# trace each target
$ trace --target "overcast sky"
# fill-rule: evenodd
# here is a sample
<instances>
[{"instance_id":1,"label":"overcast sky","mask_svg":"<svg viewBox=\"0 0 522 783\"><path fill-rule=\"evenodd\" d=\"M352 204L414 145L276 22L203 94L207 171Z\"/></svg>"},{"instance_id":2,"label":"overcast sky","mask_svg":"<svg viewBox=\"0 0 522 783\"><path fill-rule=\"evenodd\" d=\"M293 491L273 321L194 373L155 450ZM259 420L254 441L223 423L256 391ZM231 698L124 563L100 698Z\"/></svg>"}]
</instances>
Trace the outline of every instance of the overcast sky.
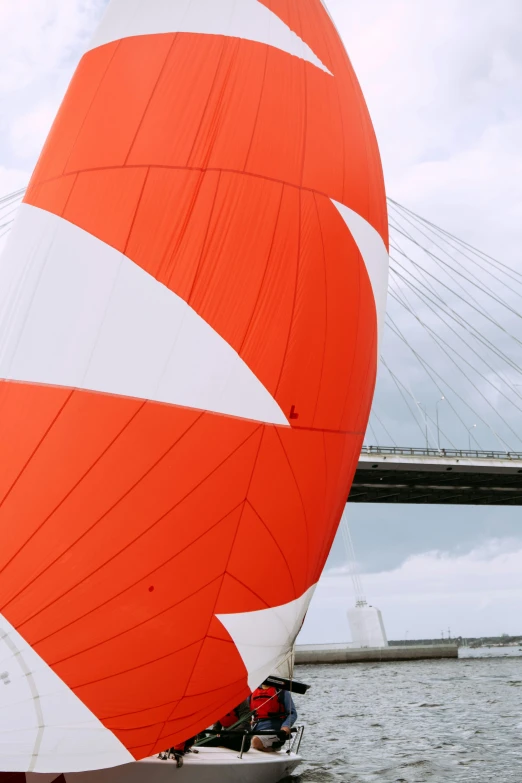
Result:
<instances>
[{"instance_id":1,"label":"overcast sky","mask_svg":"<svg viewBox=\"0 0 522 783\"><path fill-rule=\"evenodd\" d=\"M380 142L388 193L400 202L494 256L521 270L522 230L522 0L329 0L328 5L344 40L366 96ZM521 632L522 521L518 509L357 506L350 509L350 522L368 599L383 609L389 637L439 636L442 627L464 635ZM25 186L74 67L105 6L105 0L20 0L0 3L0 194ZM343 569L346 557L338 540L303 630L302 641L341 641L350 638L343 614L353 598L350 582ZM394 399L389 380L382 371L376 408L410 444L422 442L422 434ZM383 351L417 384L414 393L432 413L439 393L424 380L406 354L402 354L387 335ZM468 446L466 428L459 430L447 410L440 409L445 428L456 432L460 447ZM482 431L480 436L489 444L490 432Z\"/></svg>"}]
</instances>

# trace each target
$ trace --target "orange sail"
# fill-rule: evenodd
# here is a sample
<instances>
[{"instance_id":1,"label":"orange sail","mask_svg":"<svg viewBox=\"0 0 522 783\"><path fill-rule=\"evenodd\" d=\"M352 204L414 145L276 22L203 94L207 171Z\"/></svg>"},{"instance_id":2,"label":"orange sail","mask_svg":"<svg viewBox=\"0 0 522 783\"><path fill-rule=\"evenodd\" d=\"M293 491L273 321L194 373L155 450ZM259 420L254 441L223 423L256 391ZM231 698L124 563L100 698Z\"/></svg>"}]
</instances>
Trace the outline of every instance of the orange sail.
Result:
<instances>
[{"instance_id":1,"label":"orange sail","mask_svg":"<svg viewBox=\"0 0 522 783\"><path fill-rule=\"evenodd\" d=\"M112 0L91 47L79 64L38 163L0 266L0 704L0 769L6 771L67 772L107 767L143 758L197 733L242 700L289 654L329 552L351 484L369 414L376 375L378 328L384 316L388 269L386 201L378 149L365 103L343 45L321 0Z\"/></svg>"}]
</instances>

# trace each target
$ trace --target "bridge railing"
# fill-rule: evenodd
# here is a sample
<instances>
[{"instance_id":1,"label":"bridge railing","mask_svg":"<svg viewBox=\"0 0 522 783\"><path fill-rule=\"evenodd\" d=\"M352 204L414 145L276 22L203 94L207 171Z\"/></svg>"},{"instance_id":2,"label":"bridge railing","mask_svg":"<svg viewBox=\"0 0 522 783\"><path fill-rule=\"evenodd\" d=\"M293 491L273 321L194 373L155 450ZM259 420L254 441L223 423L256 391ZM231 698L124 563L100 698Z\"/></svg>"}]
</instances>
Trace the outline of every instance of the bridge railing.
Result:
<instances>
[{"instance_id":1,"label":"bridge railing","mask_svg":"<svg viewBox=\"0 0 522 783\"><path fill-rule=\"evenodd\" d=\"M448 449L444 448L439 449L431 448L403 447L393 446L386 447L369 445L362 448L361 454L369 456L388 455L426 457L438 457L461 458L484 459L522 460L522 452L493 451Z\"/></svg>"}]
</instances>

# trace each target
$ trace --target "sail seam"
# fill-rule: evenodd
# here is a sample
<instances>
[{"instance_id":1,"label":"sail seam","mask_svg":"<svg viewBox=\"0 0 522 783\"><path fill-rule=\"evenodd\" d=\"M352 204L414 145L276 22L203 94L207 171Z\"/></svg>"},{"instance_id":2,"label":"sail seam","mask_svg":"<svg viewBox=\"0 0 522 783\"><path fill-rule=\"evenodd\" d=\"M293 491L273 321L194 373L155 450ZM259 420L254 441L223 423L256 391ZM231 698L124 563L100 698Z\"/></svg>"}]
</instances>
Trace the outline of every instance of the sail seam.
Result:
<instances>
[{"instance_id":1,"label":"sail seam","mask_svg":"<svg viewBox=\"0 0 522 783\"><path fill-rule=\"evenodd\" d=\"M26 540L15 556L19 554L39 532L75 491L96 466L107 454L123 433L134 420L146 404L145 400L138 408L138 409L131 417L106 448L90 466L59 503L40 524ZM4 606L5 609L46 572L48 569L58 561L56 560L50 565L25 584L23 589L10 598L10 599ZM61 554L57 559L62 556Z\"/></svg>"},{"instance_id":2,"label":"sail seam","mask_svg":"<svg viewBox=\"0 0 522 783\"><path fill-rule=\"evenodd\" d=\"M294 470L283 443L281 435L276 428L276 433L278 437L280 444L295 485L300 501L302 507L304 523L305 523L306 537L306 572L308 574L310 553L310 542L308 521L309 522L306 510L306 506L304 502L300 487L297 480ZM296 593L296 598L299 597Z\"/></svg>"},{"instance_id":3,"label":"sail seam","mask_svg":"<svg viewBox=\"0 0 522 783\"><path fill-rule=\"evenodd\" d=\"M210 629L210 625L216 614L216 609L220 596L223 583L228 571L228 566L232 555L239 530L245 505L247 501L249 491L256 469L265 431L263 427L252 469L248 486L245 493L243 504L243 508L237 525L235 535L231 544L227 560L221 580L221 586L214 604L207 629L207 634ZM185 696L190 685L193 674L197 666L204 642L202 642L199 653L193 666L189 676L187 678L185 689L182 698ZM161 737L161 732L172 716L172 712L163 725L156 740L156 744Z\"/></svg>"},{"instance_id":4,"label":"sail seam","mask_svg":"<svg viewBox=\"0 0 522 783\"><path fill-rule=\"evenodd\" d=\"M45 610L97 573L118 557L135 543L146 535L178 506L181 504L203 484L235 454L263 425L260 425L218 465L201 481L196 484L184 497L179 500L170 508L141 533L118 552L86 576L29 618L24 621L24 625L38 615L40 612ZM84 537L127 496L134 490L149 473L157 467L160 463L200 420L204 414L202 413L191 425L162 456L147 473L142 476L133 486L130 490L126 493L86 531L61 555L61 557L74 546Z\"/></svg>"},{"instance_id":5,"label":"sail seam","mask_svg":"<svg viewBox=\"0 0 522 783\"><path fill-rule=\"evenodd\" d=\"M321 394L327 342L328 330L328 278L326 268L326 258L323 233L316 197L314 193L313 198L321 242L324 280L325 319L325 324L322 354L321 365L321 369L319 375L319 380L316 399L312 419L312 428L314 425Z\"/></svg>"},{"instance_id":6,"label":"sail seam","mask_svg":"<svg viewBox=\"0 0 522 783\"><path fill-rule=\"evenodd\" d=\"M283 559L291 581L294 593L294 598L298 598L298 596L294 580L288 561L282 548L265 521L261 515L253 505L251 501L247 499L246 501L261 523L275 544ZM269 604L258 596L268 608L270 608Z\"/></svg>"},{"instance_id":7,"label":"sail seam","mask_svg":"<svg viewBox=\"0 0 522 783\"><path fill-rule=\"evenodd\" d=\"M41 644L56 634L84 619L91 614L115 600L144 581L155 575L159 570L176 559L208 535L229 516L240 507L241 503L239 503L199 536L159 565L152 571L144 575L121 591L100 604L79 616L69 623L54 630L53 633L36 641L35 644ZM175 602L154 615L150 615L147 619L128 628L118 633L108 637L97 643L82 649L83 653L105 644L130 632L169 611L190 599L219 579L221 577L215 577L204 585L183 598ZM54 663L58 664L75 657L79 653L74 653Z\"/></svg>"},{"instance_id":8,"label":"sail seam","mask_svg":"<svg viewBox=\"0 0 522 783\"><path fill-rule=\"evenodd\" d=\"M179 165L153 164L138 163L125 166L124 169L145 168L152 170L191 171L204 173L209 172L241 175L279 184L286 185L299 191L312 193L326 198L330 201L334 200L350 209L350 205L343 202L344 194L339 198L317 188L311 187L287 180L262 174L258 172L221 167L214 167ZM116 170L121 170L120 166L106 166L92 167L75 171L38 181L38 185L50 183L74 173L78 174ZM379 229L371 222L370 218L364 216L354 210L379 233L382 239ZM34 202L39 199L30 200L26 202L38 206Z\"/></svg>"},{"instance_id":9,"label":"sail seam","mask_svg":"<svg viewBox=\"0 0 522 783\"><path fill-rule=\"evenodd\" d=\"M73 395L75 390L73 388L69 393L40 440L32 452L15 479L2 499L0 503L0 510L3 505L38 451L56 423ZM6 563L0 569L0 575L5 569L19 553L23 547L21 547L15 554L10 557Z\"/></svg>"},{"instance_id":10,"label":"sail seam","mask_svg":"<svg viewBox=\"0 0 522 783\"><path fill-rule=\"evenodd\" d=\"M42 575L54 565L58 560L78 543L86 536L112 511L147 477L168 454L197 423L205 413L203 411L178 438L139 479L108 509L78 538L40 574ZM86 577L78 582L59 596L36 612L25 620L24 624L31 621L42 611L47 609L70 592L103 567L102 565Z\"/></svg>"}]
</instances>

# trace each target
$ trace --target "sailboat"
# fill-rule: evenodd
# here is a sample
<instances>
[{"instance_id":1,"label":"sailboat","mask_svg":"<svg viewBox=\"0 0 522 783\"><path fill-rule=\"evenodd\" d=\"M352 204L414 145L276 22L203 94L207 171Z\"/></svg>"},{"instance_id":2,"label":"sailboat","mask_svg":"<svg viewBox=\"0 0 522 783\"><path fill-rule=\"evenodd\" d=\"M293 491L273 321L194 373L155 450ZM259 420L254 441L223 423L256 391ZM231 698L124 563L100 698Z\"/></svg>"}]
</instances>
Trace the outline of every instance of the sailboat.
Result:
<instances>
[{"instance_id":1,"label":"sailboat","mask_svg":"<svg viewBox=\"0 0 522 783\"><path fill-rule=\"evenodd\" d=\"M384 317L388 268L386 199L378 148L365 102L340 38L322 0L111 0L90 46L79 63L35 169L0 265L0 771L81 780L113 780L118 767L128 781L151 770L159 753L206 728L241 701L287 658L302 624L338 526L360 452L374 391L379 333Z\"/></svg>"}]
</instances>

